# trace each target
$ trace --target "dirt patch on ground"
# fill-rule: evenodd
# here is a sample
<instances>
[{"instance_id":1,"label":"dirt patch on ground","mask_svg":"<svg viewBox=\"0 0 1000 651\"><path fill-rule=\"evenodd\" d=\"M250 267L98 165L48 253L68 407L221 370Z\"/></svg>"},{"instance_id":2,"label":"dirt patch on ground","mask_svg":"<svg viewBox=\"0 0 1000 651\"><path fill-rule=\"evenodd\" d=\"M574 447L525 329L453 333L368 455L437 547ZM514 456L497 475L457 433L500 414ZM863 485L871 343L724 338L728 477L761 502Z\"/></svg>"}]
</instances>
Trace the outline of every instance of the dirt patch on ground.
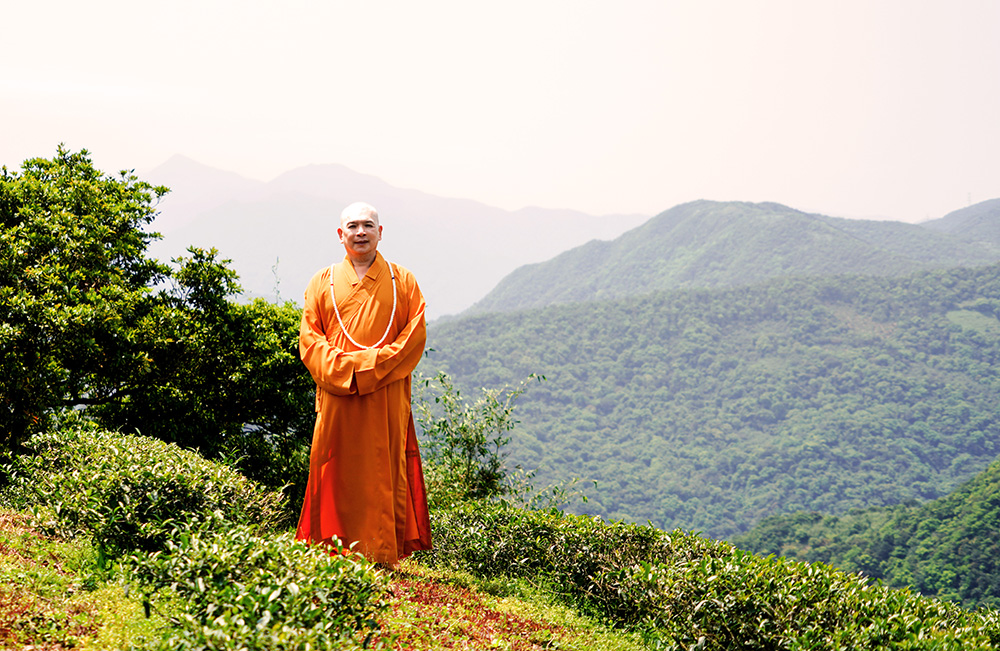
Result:
<instances>
[{"instance_id":1,"label":"dirt patch on ground","mask_svg":"<svg viewBox=\"0 0 1000 651\"><path fill-rule=\"evenodd\" d=\"M397 622L406 621L388 631L396 636L395 649L484 649L499 648L517 651L527 651L552 648L554 639L569 635L568 631L556 625L536 621L496 609L486 604L480 595L469 589L425 580L420 578L397 574L390 583L393 596L392 619Z\"/></svg>"}]
</instances>

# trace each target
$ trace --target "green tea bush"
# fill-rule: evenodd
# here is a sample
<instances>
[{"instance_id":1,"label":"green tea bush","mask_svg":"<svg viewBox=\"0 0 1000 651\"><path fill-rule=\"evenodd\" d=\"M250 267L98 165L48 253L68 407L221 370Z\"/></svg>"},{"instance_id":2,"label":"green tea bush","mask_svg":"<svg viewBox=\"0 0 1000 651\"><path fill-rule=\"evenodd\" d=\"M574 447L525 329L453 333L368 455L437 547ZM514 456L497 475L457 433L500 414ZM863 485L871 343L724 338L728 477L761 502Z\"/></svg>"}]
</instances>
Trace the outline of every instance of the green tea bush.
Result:
<instances>
[{"instance_id":1,"label":"green tea bush","mask_svg":"<svg viewBox=\"0 0 1000 651\"><path fill-rule=\"evenodd\" d=\"M333 552L328 548L295 541L290 533L262 538L249 527L235 527L220 534L203 530L178 532L175 538L167 541L164 551L132 555L133 579L142 587L150 607L170 614L171 627L160 642L150 648L176 651L222 649L346 649L368 647L379 631L378 617L386 608L384 579L363 560Z\"/></svg>"},{"instance_id":2,"label":"green tea bush","mask_svg":"<svg viewBox=\"0 0 1000 651\"><path fill-rule=\"evenodd\" d=\"M861 648L938 649L988 649L1000 644L1000 612L986 610L971 612L950 603L926 599L905 590L893 590L826 566L759 557L722 542L679 531L666 532L650 527L565 515L555 511L524 511L500 504L477 503L434 514L435 550L422 554L426 563L470 571L486 578L502 576L540 581L582 608L646 632L652 645L664 649L832 649Z\"/></svg>"},{"instance_id":3,"label":"green tea bush","mask_svg":"<svg viewBox=\"0 0 1000 651\"><path fill-rule=\"evenodd\" d=\"M228 467L205 460L196 453L150 438L104 431L83 423L33 436L26 445L34 453L16 456L5 468L9 484L3 494L10 506L33 513L38 524L63 537L90 535L103 557L116 557L132 550L154 551L162 549L172 531L206 521L218 511L229 525L247 524L266 530L279 526L283 514L281 493L267 491Z\"/></svg>"}]
</instances>

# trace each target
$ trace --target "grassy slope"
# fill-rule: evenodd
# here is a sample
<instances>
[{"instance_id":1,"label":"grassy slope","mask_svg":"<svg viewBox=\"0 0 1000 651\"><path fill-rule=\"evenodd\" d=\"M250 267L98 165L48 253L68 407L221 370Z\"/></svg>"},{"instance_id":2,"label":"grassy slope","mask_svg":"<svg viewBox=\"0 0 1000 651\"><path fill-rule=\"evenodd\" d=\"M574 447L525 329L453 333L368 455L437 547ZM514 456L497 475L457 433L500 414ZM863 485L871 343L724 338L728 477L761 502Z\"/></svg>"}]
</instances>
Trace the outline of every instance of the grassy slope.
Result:
<instances>
[{"instance_id":1,"label":"grassy slope","mask_svg":"<svg viewBox=\"0 0 1000 651\"><path fill-rule=\"evenodd\" d=\"M122 583L97 571L95 550L83 540L65 541L45 536L30 525L29 515L0 509L0 649L96 649L121 648L155 638L166 620L155 612L147 619L138 593L129 594ZM431 570L410 560L390 576L391 608L383 621L383 645L389 648L439 649L456 648L500 648L518 650L549 648L621 651L643 648L637 634L615 630L553 602L546 594L532 590L526 585L477 583L470 575Z\"/></svg>"},{"instance_id":2,"label":"grassy slope","mask_svg":"<svg viewBox=\"0 0 1000 651\"><path fill-rule=\"evenodd\" d=\"M824 565L761 557L695 534L486 502L464 503L433 512L435 550L413 555L418 562L388 576L359 559L297 544L280 528L253 529L233 520L241 515L228 505L207 520L204 497L254 490L239 476L190 452L165 450L140 439L83 427L31 440L44 453L5 466L14 482L3 498L17 500L22 512L3 511L6 525L0 538L0 640L6 648L121 648L156 649L305 648L296 639L326 648L355 648L370 630L381 648L525 648L626 649L652 644L665 649L838 649L843 648L988 649L1000 643L1000 611L967 611L952 603L924 599L906 590L891 590ZM162 521L154 504L128 497L149 492L181 498L169 521ZM103 541L102 549L122 553L104 557L94 545ZM66 532L62 541L39 532ZM138 466L134 451L151 455Z\"/></svg>"},{"instance_id":3,"label":"grassy slope","mask_svg":"<svg viewBox=\"0 0 1000 651\"><path fill-rule=\"evenodd\" d=\"M568 552L571 559L590 556L588 549L533 549L531 542L511 539L509 527L554 525L558 537L598 534L586 520L569 522L555 516L491 509L464 511L456 518L473 526L469 531L453 530L447 544L473 544L472 554L483 552L480 537L499 537L501 564L475 577L465 572L435 569L409 560L387 577L390 608L381 618L382 635L373 642L373 648L412 649L564 649L629 650L645 648L767 649L774 648L829 649L839 648L992 649L1000 638L996 612L967 613L953 605L922 599L905 591L888 590L823 566L754 557L717 541L695 541L679 531L671 534L625 525L609 525L600 532L614 532L615 549L604 549L598 540L592 555L599 560L668 540L676 556L668 565L644 563L581 579L599 592L598 597L619 600L622 610L591 618L560 604L574 587L545 582L569 568L542 570L517 579L518 568L501 566L506 554L524 555L525 568L537 563L536 550L547 556ZM136 595L94 573L93 552L86 544L48 539L32 529L25 515L4 511L0 516L0 574L4 578L0 602L0 648L65 649L143 648L144 641L154 642L165 621L156 611L148 620ZM485 523L499 516L497 531L475 531L475 519ZM619 629L599 621L619 621Z\"/></svg>"},{"instance_id":4,"label":"grassy slope","mask_svg":"<svg viewBox=\"0 0 1000 651\"><path fill-rule=\"evenodd\" d=\"M122 648L131 640L142 640L164 622L157 617L146 619L140 601L127 596L123 585L109 581L96 570L96 553L90 544L80 541L65 541L44 536L30 524L30 519L26 514L0 509L0 649L31 648L38 649Z\"/></svg>"}]
</instances>

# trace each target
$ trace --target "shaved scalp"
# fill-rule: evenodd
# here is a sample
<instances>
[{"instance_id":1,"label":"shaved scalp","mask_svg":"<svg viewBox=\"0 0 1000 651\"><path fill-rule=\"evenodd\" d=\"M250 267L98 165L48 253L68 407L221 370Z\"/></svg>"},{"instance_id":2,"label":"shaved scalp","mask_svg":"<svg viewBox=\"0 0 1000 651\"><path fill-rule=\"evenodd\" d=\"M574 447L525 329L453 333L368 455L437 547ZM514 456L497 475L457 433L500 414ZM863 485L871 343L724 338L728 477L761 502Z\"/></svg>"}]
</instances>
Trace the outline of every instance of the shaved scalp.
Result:
<instances>
[{"instance_id":1,"label":"shaved scalp","mask_svg":"<svg viewBox=\"0 0 1000 651\"><path fill-rule=\"evenodd\" d=\"M377 210L370 204L363 202L355 202L346 207L341 214L341 225L342 225L353 219L359 219L367 217L371 217L378 226L379 218Z\"/></svg>"}]
</instances>

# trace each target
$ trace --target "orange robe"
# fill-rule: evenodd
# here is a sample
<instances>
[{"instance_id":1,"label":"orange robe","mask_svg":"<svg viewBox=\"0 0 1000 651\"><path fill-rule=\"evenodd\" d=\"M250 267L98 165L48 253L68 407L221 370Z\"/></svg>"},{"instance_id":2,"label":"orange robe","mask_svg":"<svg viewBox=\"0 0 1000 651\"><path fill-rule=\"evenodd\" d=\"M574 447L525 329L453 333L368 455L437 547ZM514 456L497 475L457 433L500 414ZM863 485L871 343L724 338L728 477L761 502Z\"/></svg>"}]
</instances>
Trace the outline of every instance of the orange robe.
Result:
<instances>
[{"instance_id":1,"label":"orange robe","mask_svg":"<svg viewBox=\"0 0 1000 651\"><path fill-rule=\"evenodd\" d=\"M300 356L316 383L316 418L310 458L310 474L295 538L327 543L335 536L373 561L392 564L416 549L430 549L431 539L424 481L411 410L411 374L423 354L426 337L424 299L411 272L394 264L396 279L396 310L389 332L380 347L366 350L353 346L338 322L331 297L330 267L315 274L306 290L299 340ZM373 346L387 330L393 303L393 285L389 265L379 253L360 283L348 257L334 266L334 289L341 318L349 336L363 346Z\"/></svg>"}]
</instances>

